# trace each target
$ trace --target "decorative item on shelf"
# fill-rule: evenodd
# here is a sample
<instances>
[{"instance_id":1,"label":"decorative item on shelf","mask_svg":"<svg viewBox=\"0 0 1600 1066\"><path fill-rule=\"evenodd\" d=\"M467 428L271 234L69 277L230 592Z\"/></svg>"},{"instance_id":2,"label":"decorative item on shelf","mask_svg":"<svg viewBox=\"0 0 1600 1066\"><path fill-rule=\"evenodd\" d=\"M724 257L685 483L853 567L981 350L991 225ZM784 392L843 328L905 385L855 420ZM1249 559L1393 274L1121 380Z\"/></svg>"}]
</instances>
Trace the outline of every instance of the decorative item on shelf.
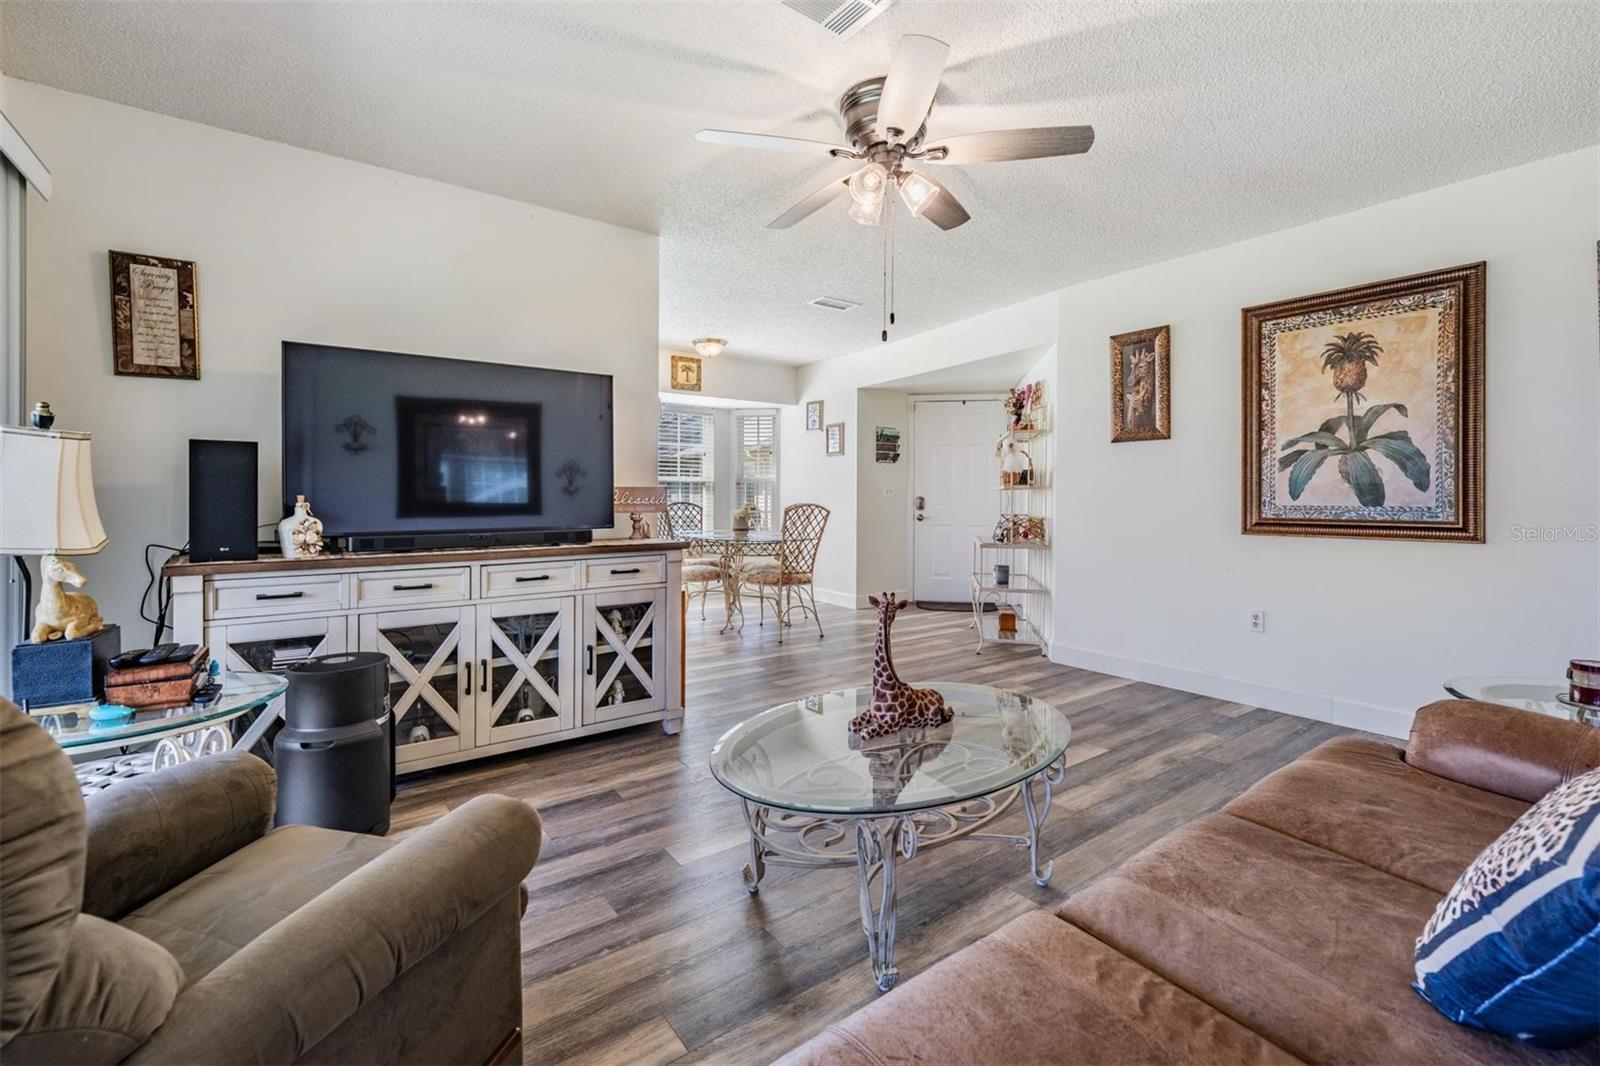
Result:
<instances>
[{"instance_id":1,"label":"decorative item on shelf","mask_svg":"<svg viewBox=\"0 0 1600 1066\"><path fill-rule=\"evenodd\" d=\"M131 651L113 661L105 677L104 697L106 701L140 709L148 709L183 706L195 701L196 695L209 679L207 668L209 653L207 648L190 645L177 649L164 659L140 665L139 659L155 657L149 652Z\"/></svg>"},{"instance_id":2,"label":"decorative item on shelf","mask_svg":"<svg viewBox=\"0 0 1600 1066\"><path fill-rule=\"evenodd\" d=\"M1484 542L1484 463L1485 263L1477 263L1248 308L1243 311L1243 532L1247 534L1308 535Z\"/></svg>"},{"instance_id":3,"label":"decorative item on shelf","mask_svg":"<svg viewBox=\"0 0 1600 1066\"><path fill-rule=\"evenodd\" d=\"M192 261L116 251L109 251L110 285L113 332L114 373L121 374L199 380L200 374L196 264Z\"/></svg>"},{"instance_id":4,"label":"decorative item on shelf","mask_svg":"<svg viewBox=\"0 0 1600 1066\"><path fill-rule=\"evenodd\" d=\"M826 424L825 431L825 453L829 456L841 456L845 454L845 422Z\"/></svg>"},{"instance_id":5,"label":"decorative item on shelf","mask_svg":"<svg viewBox=\"0 0 1600 1066\"><path fill-rule=\"evenodd\" d=\"M134 715L138 709L134 706L112 703L108 704L98 704L90 708L89 717L93 722L109 724L122 722Z\"/></svg>"},{"instance_id":6,"label":"decorative item on shelf","mask_svg":"<svg viewBox=\"0 0 1600 1066\"><path fill-rule=\"evenodd\" d=\"M672 354L670 360L670 388L677 391L702 391L702 364L700 359L694 356Z\"/></svg>"},{"instance_id":7,"label":"decorative item on shelf","mask_svg":"<svg viewBox=\"0 0 1600 1066\"><path fill-rule=\"evenodd\" d=\"M731 514L732 531L737 532L749 532L759 521L759 513L754 502L747 502Z\"/></svg>"},{"instance_id":8,"label":"decorative item on shelf","mask_svg":"<svg viewBox=\"0 0 1600 1066\"><path fill-rule=\"evenodd\" d=\"M1170 439L1170 326L1163 326L1111 336L1110 343L1112 393L1111 442L1121 442Z\"/></svg>"},{"instance_id":9,"label":"decorative item on shelf","mask_svg":"<svg viewBox=\"0 0 1600 1066\"><path fill-rule=\"evenodd\" d=\"M1032 543L1045 541L1045 518L1024 514L1007 514L1002 516L1002 525L1006 527L1007 536L1004 541L1012 543Z\"/></svg>"},{"instance_id":10,"label":"decorative item on shelf","mask_svg":"<svg viewBox=\"0 0 1600 1066\"><path fill-rule=\"evenodd\" d=\"M1007 435L1001 437L996 446L996 455L1001 461L1001 488L1025 487L1033 483L1033 460L1027 450Z\"/></svg>"},{"instance_id":11,"label":"decorative item on shelf","mask_svg":"<svg viewBox=\"0 0 1600 1066\"><path fill-rule=\"evenodd\" d=\"M1010 565L1005 563L995 563L993 570L993 580L996 587L1005 588L1010 586Z\"/></svg>"},{"instance_id":12,"label":"decorative item on shelf","mask_svg":"<svg viewBox=\"0 0 1600 1066\"><path fill-rule=\"evenodd\" d=\"M622 681L619 679L613 682L610 692L609 703L614 706L621 706L626 700L626 695L624 686Z\"/></svg>"},{"instance_id":13,"label":"decorative item on shelf","mask_svg":"<svg viewBox=\"0 0 1600 1066\"><path fill-rule=\"evenodd\" d=\"M993 531L992 539L995 544L1006 544L1010 542L1012 527L1009 516L1003 515Z\"/></svg>"},{"instance_id":14,"label":"decorative item on shelf","mask_svg":"<svg viewBox=\"0 0 1600 1066\"><path fill-rule=\"evenodd\" d=\"M667 490L660 486L627 487L619 486L614 489L614 513L628 514L632 524L630 539L648 539L651 531L644 514L665 514L668 506Z\"/></svg>"},{"instance_id":15,"label":"decorative item on shelf","mask_svg":"<svg viewBox=\"0 0 1600 1066\"><path fill-rule=\"evenodd\" d=\"M313 514L306 496L297 494L293 513L278 524L278 538L282 555L287 559L312 558L321 554L324 546L322 521Z\"/></svg>"},{"instance_id":16,"label":"decorative item on shelf","mask_svg":"<svg viewBox=\"0 0 1600 1066\"><path fill-rule=\"evenodd\" d=\"M53 426L55 419L55 414L47 401L40 400L35 403L30 413L30 423L35 430L48 430Z\"/></svg>"},{"instance_id":17,"label":"decorative item on shelf","mask_svg":"<svg viewBox=\"0 0 1600 1066\"><path fill-rule=\"evenodd\" d=\"M805 404L806 431L821 431L824 426L823 418L824 402L821 400L809 401Z\"/></svg>"},{"instance_id":18,"label":"decorative item on shelf","mask_svg":"<svg viewBox=\"0 0 1600 1066\"><path fill-rule=\"evenodd\" d=\"M35 618L24 626L35 643L60 638L74 639L93 635L103 624L95 602L88 594L64 591L64 584L81 589L86 580L65 557L97 553L108 541L95 502L89 434L0 426L0 554L12 554L22 575L24 600L31 599L31 575L22 556L40 554L44 577Z\"/></svg>"},{"instance_id":19,"label":"decorative item on shelf","mask_svg":"<svg viewBox=\"0 0 1600 1066\"><path fill-rule=\"evenodd\" d=\"M896 613L908 605L907 600L896 600L892 593L886 591L879 596L869 596L869 604L878 611L878 625L873 667L873 691L868 707L849 721L849 733L862 740L898 732L903 729L940 726L952 720L955 714L940 693L933 689L914 687L900 680L893 666L890 639L890 630Z\"/></svg>"},{"instance_id":20,"label":"decorative item on shelf","mask_svg":"<svg viewBox=\"0 0 1600 1066\"><path fill-rule=\"evenodd\" d=\"M620 609L613 608L607 615L607 620L611 628L616 635L620 637L626 637L627 633L624 615Z\"/></svg>"},{"instance_id":21,"label":"decorative item on shelf","mask_svg":"<svg viewBox=\"0 0 1600 1066\"><path fill-rule=\"evenodd\" d=\"M1018 617L1015 609L1009 606L1001 606L997 612L997 632L1001 634L1016 634L1018 630Z\"/></svg>"},{"instance_id":22,"label":"decorative item on shelf","mask_svg":"<svg viewBox=\"0 0 1600 1066\"><path fill-rule=\"evenodd\" d=\"M419 723L411 728L408 734L408 743L415 744L425 743L432 740L432 736L431 732L426 725Z\"/></svg>"},{"instance_id":23,"label":"decorative item on shelf","mask_svg":"<svg viewBox=\"0 0 1600 1066\"><path fill-rule=\"evenodd\" d=\"M515 720L518 724L532 722L536 720L536 716L531 706L524 705L518 710Z\"/></svg>"},{"instance_id":24,"label":"decorative item on shelf","mask_svg":"<svg viewBox=\"0 0 1600 1066\"><path fill-rule=\"evenodd\" d=\"M1575 659L1570 661L1567 677L1569 681L1569 695L1572 702L1586 706L1600 708L1600 660Z\"/></svg>"},{"instance_id":25,"label":"decorative item on shelf","mask_svg":"<svg viewBox=\"0 0 1600 1066\"><path fill-rule=\"evenodd\" d=\"M1036 420L1032 417L1037 409L1042 408L1043 382L1031 382L1024 385L1009 389L1004 405L1010 419L1007 430L1019 432L1031 432L1038 428Z\"/></svg>"},{"instance_id":26,"label":"decorative item on shelf","mask_svg":"<svg viewBox=\"0 0 1600 1066\"><path fill-rule=\"evenodd\" d=\"M901 433L897 428L878 425L875 429L875 462L889 464L897 463L900 457Z\"/></svg>"},{"instance_id":27,"label":"decorative item on shelf","mask_svg":"<svg viewBox=\"0 0 1600 1066\"><path fill-rule=\"evenodd\" d=\"M120 628L112 623L86 638L53 640L46 643L20 643L11 649L11 696L17 703L29 709L100 701L104 694L109 662L121 652Z\"/></svg>"}]
</instances>

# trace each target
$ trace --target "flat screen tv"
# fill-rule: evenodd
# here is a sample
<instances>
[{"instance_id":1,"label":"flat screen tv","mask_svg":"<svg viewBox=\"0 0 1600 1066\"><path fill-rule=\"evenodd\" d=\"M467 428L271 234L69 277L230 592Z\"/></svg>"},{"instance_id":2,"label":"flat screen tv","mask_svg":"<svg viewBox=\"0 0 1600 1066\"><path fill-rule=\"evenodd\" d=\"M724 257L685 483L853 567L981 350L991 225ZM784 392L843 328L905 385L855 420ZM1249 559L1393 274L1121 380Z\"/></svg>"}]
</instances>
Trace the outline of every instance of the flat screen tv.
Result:
<instances>
[{"instance_id":1,"label":"flat screen tv","mask_svg":"<svg viewBox=\"0 0 1600 1066\"><path fill-rule=\"evenodd\" d=\"M307 495L328 536L343 538L352 550L543 543L586 539L593 529L613 524L613 380L605 375L300 343L284 342L282 356L283 428L283 492L286 512L298 494Z\"/></svg>"}]
</instances>

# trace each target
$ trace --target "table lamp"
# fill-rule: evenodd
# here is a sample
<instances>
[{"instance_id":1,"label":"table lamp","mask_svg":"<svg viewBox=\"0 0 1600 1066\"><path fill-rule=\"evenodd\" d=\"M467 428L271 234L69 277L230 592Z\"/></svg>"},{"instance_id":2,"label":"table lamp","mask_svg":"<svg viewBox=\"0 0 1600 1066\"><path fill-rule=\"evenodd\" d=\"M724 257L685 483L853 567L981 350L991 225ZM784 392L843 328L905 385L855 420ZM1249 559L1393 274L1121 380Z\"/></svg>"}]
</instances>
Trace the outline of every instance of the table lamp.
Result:
<instances>
[{"instance_id":1,"label":"table lamp","mask_svg":"<svg viewBox=\"0 0 1600 1066\"><path fill-rule=\"evenodd\" d=\"M667 512L668 499L666 490L660 486L629 487L617 486L614 490L614 514L629 514L632 524L631 539L648 539L650 532L644 514L663 514Z\"/></svg>"},{"instance_id":2,"label":"table lamp","mask_svg":"<svg viewBox=\"0 0 1600 1066\"><path fill-rule=\"evenodd\" d=\"M40 554L45 577L38 608L26 627L35 643L64 636L71 640L92 635L103 627L97 605L86 593L65 591L63 585L81 587L86 581L66 556L97 553L107 542L94 496L89 434L0 426L0 553L12 555L22 573L25 600L31 601L31 577L23 557Z\"/></svg>"}]
</instances>

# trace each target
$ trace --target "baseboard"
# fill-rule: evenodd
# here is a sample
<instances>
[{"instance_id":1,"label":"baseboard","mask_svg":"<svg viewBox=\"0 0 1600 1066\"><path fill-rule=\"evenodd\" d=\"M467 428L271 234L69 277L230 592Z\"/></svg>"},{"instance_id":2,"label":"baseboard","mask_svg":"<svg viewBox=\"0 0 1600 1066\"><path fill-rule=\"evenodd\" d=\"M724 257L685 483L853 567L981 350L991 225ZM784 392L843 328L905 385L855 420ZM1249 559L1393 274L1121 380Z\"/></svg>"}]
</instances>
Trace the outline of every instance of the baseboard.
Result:
<instances>
[{"instance_id":1,"label":"baseboard","mask_svg":"<svg viewBox=\"0 0 1600 1066\"><path fill-rule=\"evenodd\" d=\"M856 595L819 588L814 588L814 594L820 602L855 610L865 610L871 608L867 597L878 595L878 592L866 593ZM910 590L895 590L892 594L900 598L910 598Z\"/></svg>"},{"instance_id":2,"label":"baseboard","mask_svg":"<svg viewBox=\"0 0 1600 1066\"><path fill-rule=\"evenodd\" d=\"M1057 663L1264 708L1301 717L1398 738L1407 737L1414 713L1238 679L1218 676L1052 642L1048 658Z\"/></svg>"}]
</instances>

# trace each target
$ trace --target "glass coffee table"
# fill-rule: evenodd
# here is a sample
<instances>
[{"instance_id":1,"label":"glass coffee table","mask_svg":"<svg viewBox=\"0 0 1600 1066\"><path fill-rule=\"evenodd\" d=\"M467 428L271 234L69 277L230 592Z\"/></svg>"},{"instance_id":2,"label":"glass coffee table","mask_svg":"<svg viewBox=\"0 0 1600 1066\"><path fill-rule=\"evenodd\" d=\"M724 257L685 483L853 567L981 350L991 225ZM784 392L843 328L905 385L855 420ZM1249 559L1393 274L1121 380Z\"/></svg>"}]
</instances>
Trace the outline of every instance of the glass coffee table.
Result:
<instances>
[{"instance_id":1,"label":"glass coffee table","mask_svg":"<svg viewBox=\"0 0 1600 1066\"><path fill-rule=\"evenodd\" d=\"M1485 676L1453 677L1444 683L1445 690L1456 698L1501 704L1554 717L1565 718L1600 726L1600 708L1589 707L1571 700L1569 685L1564 681L1554 681L1542 678Z\"/></svg>"},{"instance_id":2,"label":"glass coffee table","mask_svg":"<svg viewBox=\"0 0 1600 1066\"><path fill-rule=\"evenodd\" d=\"M779 705L737 725L720 738L709 757L713 776L740 799L750 836L750 858L742 873L747 890L755 895L768 865L810 868L855 865L859 879L862 920L876 987L887 992L900 976L894 965L897 860L911 860L919 851L962 839L1007 843L1028 853L1030 872L1038 886L1048 885L1053 870L1039 855L1039 835L1055 789L1063 783L1071 727L1065 715L1047 702L1005 690L973 684L932 683L956 712L952 722L860 742L848 732L848 722L868 704L872 689L863 687L830 692ZM1029 830L1025 836L985 831L1020 800Z\"/></svg>"}]
</instances>

